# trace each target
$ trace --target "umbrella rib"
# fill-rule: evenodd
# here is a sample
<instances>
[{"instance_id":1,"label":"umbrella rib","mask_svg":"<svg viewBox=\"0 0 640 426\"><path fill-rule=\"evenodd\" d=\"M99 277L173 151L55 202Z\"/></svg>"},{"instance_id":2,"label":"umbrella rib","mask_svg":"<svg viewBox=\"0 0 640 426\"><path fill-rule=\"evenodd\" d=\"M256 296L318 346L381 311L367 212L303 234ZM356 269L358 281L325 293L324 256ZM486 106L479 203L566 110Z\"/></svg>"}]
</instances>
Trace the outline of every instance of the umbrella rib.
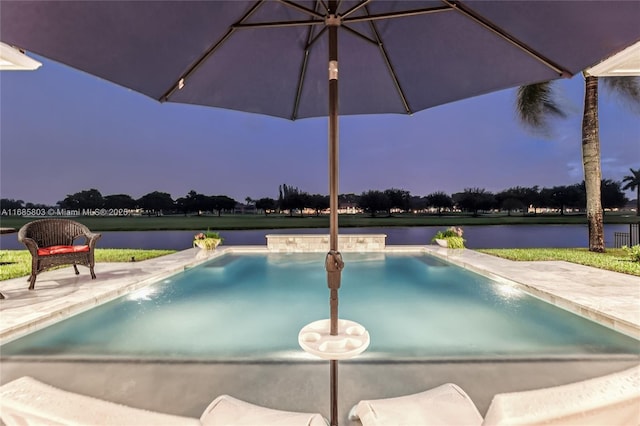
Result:
<instances>
[{"instance_id":1,"label":"umbrella rib","mask_svg":"<svg viewBox=\"0 0 640 426\"><path fill-rule=\"evenodd\" d=\"M316 37L312 39L313 31L313 27L311 26L308 28L307 41L303 55L303 59L297 85L296 96L294 102L294 107L291 118L293 121L297 118L301 96L308 62L309 54L309 50L312 44L324 31L326 27L323 28ZM316 9L319 2L316 2Z\"/></svg>"},{"instance_id":2,"label":"umbrella rib","mask_svg":"<svg viewBox=\"0 0 640 426\"><path fill-rule=\"evenodd\" d=\"M377 29L374 21L368 21L376 38L376 43L380 50L382 56L386 64L391 75L392 80L407 114L413 114L413 111L410 107L408 101L400 83L396 72L391 62L387 52L382 41L380 34ZM368 14L369 13L368 8L364 7Z\"/></svg>"},{"instance_id":3,"label":"umbrella rib","mask_svg":"<svg viewBox=\"0 0 640 426\"><path fill-rule=\"evenodd\" d=\"M328 15L329 11L329 8L327 4L326 4L324 0L319 0L319 3L322 5L324 9L327 13Z\"/></svg>"},{"instance_id":4,"label":"umbrella rib","mask_svg":"<svg viewBox=\"0 0 640 426\"><path fill-rule=\"evenodd\" d=\"M341 14L341 18L344 19L362 7L368 4L371 0L362 0L361 2L350 9L343 14Z\"/></svg>"},{"instance_id":5,"label":"umbrella rib","mask_svg":"<svg viewBox=\"0 0 640 426\"><path fill-rule=\"evenodd\" d=\"M568 78L572 76L571 72L563 68L532 48L508 33L490 21L474 11L470 8L458 2L453 3L451 0L441 0L452 8L475 22L484 28L488 30L524 52L554 71L563 77Z\"/></svg>"},{"instance_id":6,"label":"umbrella rib","mask_svg":"<svg viewBox=\"0 0 640 426\"><path fill-rule=\"evenodd\" d=\"M304 81L304 77L306 73L307 66L309 54L309 48L305 48L303 55L304 55L299 75L293 112L292 113L291 120L296 120L298 115L299 106L302 93L302 90Z\"/></svg>"},{"instance_id":7,"label":"umbrella rib","mask_svg":"<svg viewBox=\"0 0 640 426\"><path fill-rule=\"evenodd\" d=\"M211 55L215 53L219 47L225 43L235 30L234 26L233 24L221 39L220 39L212 46L184 73L180 77L171 87L165 94L160 97L159 102L166 102L175 92L183 87L186 79L192 75ZM265 0L258 0L253 5L238 22L241 22L247 19L262 5Z\"/></svg>"},{"instance_id":8,"label":"umbrella rib","mask_svg":"<svg viewBox=\"0 0 640 426\"><path fill-rule=\"evenodd\" d=\"M304 7L288 0L279 0L280 3L316 18L324 21L325 17L325 16L313 10Z\"/></svg>"},{"instance_id":9,"label":"umbrella rib","mask_svg":"<svg viewBox=\"0 0 640 426\"><path fill-rule=\"evenodd\" d=\"M325 23L324 17L323 20L311 21L300 20L290 21L266 22L258 23L236 24L232 25L231 29L241 29L272 28L297 27L303 26L322 25L326 24Z\"/></svg>"},{"instance_id":10,"label":"umbrella rib","mask_svg":"<svg viewBox=\"0 0 640 426\"><path fill-rule=\"evenodd\" d=\"M372 21L379 20L399 18L415 16L433 13L444 12L452 11L452 8L448 6L442 6L440 7L435 7L422 9L418 9L401 12L396 12L373 15L368 15L363 17L345 18L342 20L343 24Z\"/></svg>"},{"instance_id":11,"label":"umbrella rib","mask_svg":"<svg viewBox=\"0 0 640 426\"><path fill-rule=\"evenodd\" d=\"M357 36L373 44L378 44L377 40L372 39L369 37L354 29L344 25L343 25L339 28L341 28L348 31Z\"/></svg>"},{"instance_id":12,"label":"umbrella rib","mask_svg":"<svg viewBox=\"0 0 640 426\"><path fill-rule=\"evenodd\" d=\"M320 37L327 29L326 25L325 27L323 27L321 31L319 31L317 35L308 43L308 46L312 46Z\"/></svg>"}]
</instances>

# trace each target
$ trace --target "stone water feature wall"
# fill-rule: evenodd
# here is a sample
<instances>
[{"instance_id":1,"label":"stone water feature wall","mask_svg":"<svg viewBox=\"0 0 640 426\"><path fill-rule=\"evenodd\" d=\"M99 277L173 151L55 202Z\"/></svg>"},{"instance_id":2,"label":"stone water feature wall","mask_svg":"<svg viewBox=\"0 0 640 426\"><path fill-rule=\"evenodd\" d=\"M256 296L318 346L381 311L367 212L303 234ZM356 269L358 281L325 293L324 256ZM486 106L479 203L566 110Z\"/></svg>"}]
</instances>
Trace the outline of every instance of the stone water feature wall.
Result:
<instances>
[{"instance_id":1,"label":"stone water feature wall","mask_svg":"<svg viewBox=\"0 0 640 426\"><path fill-rule=\"evenodd\" d=\"M272 252L328 252L329 248L329 235L275 234L266 235L268 250ZM386 244L386 234L366 234L362 235L350 234L338 235L338 250L341 252L367 252L384 251Z\"/></svg>"}]
</instances>

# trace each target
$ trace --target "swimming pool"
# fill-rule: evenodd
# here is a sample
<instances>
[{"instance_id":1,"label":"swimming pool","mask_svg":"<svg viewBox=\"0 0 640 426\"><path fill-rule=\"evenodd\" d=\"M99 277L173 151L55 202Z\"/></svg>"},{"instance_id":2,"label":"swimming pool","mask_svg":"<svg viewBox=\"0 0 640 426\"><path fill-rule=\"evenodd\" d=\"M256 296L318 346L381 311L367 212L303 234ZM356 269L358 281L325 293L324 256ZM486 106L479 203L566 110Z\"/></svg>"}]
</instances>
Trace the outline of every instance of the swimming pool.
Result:
<instances>
[{"instance_id":1,"label":"swimming pool","mask_svg":"<svg viewBox=\"0 0 640 426\"><path fill-rule=\"evenodd\" d=\"M311 359L298 347L297 336L301 328L310 322L328 317L328 295L323 253L295 254L225 255L165 280L2 346L2 356L45 356L68 358L120 357L125 358L219 360L264 359ZM494 282L482 276L425 254L344 253L345 267L340 294L340 316L364 324L371 336L371 345L359 359L457 359L582 358L601 355L638 355L640 342L583 318L539 300L506 283Z\"/></svg>"}]
</instances>

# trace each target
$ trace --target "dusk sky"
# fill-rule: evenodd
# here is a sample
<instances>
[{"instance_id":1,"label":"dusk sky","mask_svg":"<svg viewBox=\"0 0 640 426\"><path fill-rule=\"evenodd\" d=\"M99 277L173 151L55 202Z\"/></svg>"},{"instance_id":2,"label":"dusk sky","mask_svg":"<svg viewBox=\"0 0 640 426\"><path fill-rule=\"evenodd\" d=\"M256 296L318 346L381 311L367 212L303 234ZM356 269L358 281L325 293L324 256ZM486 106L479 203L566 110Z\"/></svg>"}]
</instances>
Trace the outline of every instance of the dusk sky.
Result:
<instances>
[{"instance_id":1,"label":"dusk sky","mask_svg":"<svg viewBox=\"0 0 640 426\"><path fill-rule=\"evenodd\" d=\"M136 198L153 191L169 192L175 200L193 190L206 195L227 195L240 201L265 197L277 198L279 184L293 185L308 193L328 194L327 118L294 121L206 107L158 102L140 94L57 63L32 55L44 65L34 72L0 71L0 197L52 205L75 192L96 187L103 195L123 193ZM547 187L577 183L583 180L580 144L584 78L580 75L557 85L572 116L555 124L551 138L534 137L519 124L514 113L515 88L418 112L412 116L390 115L347 116L340 118L340 193L360 193L371 189L401 188L421 197L439 190L451 194L473 186L495 192L514 186L534 186ZM640 119L603 89L600 93L600 130L603 177L619 181L640 165Z\"/></svg>"}]
</instances>

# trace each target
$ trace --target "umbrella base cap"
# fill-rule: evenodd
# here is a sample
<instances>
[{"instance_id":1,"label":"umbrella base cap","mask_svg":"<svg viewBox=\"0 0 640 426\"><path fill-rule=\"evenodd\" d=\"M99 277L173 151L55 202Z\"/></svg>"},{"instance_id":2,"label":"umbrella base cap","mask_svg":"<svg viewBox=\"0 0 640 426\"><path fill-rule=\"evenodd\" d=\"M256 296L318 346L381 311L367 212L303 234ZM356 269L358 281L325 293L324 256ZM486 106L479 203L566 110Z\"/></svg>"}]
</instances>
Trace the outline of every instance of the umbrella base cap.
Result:
<instances>
[{"instance_id":1,"label":"umbrella base cap","mask_svg":"<svg viewBox=\"0 0 640 426\"><path fill-rule=\"evenodd\" d=\"M330 319L323 319L311 323L302 328L298 337L298 342L304 351L323 359L332 360L339 360L350 359L360 354L366 350L370 342L370 337L368 331L361 325L353 321L342 319L338 319L338 335L330 335Z\"/></svg>"}]
</instances>

